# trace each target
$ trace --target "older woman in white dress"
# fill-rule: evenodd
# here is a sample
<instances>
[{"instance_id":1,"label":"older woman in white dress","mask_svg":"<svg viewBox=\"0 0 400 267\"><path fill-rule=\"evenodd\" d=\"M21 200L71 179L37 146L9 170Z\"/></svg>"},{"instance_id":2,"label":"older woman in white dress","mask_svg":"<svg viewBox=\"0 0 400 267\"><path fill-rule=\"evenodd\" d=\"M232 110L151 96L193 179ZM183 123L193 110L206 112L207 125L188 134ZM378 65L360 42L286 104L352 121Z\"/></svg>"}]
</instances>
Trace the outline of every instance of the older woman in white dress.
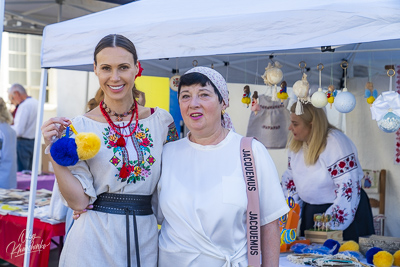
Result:
<instances>
[{"instance_id":1,"label":"older woman in white dress","mask_svg":"<svg viewBox=\"0 0 400 267\"><path fill-rule=\"evenodd\" d=\"M195 67L181 77L178 92L179 105L184 122L190 131L185 139L165 144L162 157L162 173L158 186L159 206L161 210L159 218L162 223L159 238L159 266L191 267L248 266L246 217L247 205L246 186L241 166L240 147L241 136L232 130L232 124L225 110L229 106L227 86L224 78L215 70L204 67ZM253 140L252 145L258 179L260 206L261 240L262 266L278 266L280 246L278 218L288 212L288 207L285 201L275 166L265 147L260 142Z\"/></svg>"}]
</instances>

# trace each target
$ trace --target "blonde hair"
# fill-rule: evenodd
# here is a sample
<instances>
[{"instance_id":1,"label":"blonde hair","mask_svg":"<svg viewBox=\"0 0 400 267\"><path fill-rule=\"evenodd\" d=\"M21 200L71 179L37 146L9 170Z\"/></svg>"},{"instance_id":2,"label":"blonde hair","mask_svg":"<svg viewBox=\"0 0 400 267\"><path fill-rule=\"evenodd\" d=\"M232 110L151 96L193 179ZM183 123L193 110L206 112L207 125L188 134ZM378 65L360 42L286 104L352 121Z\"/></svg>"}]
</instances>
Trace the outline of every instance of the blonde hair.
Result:
<instances>
[{"instance_id":1,"label":"blonde hair","mask_svg":"<svg viewBox=\"0 0 400 267\"><path fill-rule=\"evenodd\" d=\"M327 142L327 137L330 130L337 128L330 124L325 113L323 109L319 108L315 108L312 104L308 103L309 104L303 104L303 114L299 116L306 125L309 125L310 131L308 142L308 148L304 152L304 160L306 165L314 165L318 159L320 154L325 150ZM303 141L298 141L293 139L292 133L290 132L288 143L288 148L296 153L305 145ZM291 106L291 112L295 113L297 102Z\"/></svg>"},{"instance_id":2,"label":"blonde hair","mask_svg":"<svg viewBox=\"0 0 400 267\"><path fill-rule=\"evenodd\" d=\"M7 108L5 101L0 96L0 123L6 123L11 124L13 120L12 116L8 109Z\"/></svg>"}]
</instances>

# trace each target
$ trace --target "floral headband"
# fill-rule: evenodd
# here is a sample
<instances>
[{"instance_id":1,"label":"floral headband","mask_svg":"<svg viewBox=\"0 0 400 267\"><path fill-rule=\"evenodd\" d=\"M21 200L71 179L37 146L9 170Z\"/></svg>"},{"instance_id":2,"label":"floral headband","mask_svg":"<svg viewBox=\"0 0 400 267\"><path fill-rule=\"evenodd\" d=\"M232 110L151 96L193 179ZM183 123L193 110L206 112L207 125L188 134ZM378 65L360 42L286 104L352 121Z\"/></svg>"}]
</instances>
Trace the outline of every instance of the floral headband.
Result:
<instances>
[{"instance_id":1,"label":"floral headband","mask_svg":"<svg viewBox=\"0 0 400 267\"><path fill-rule=\"evenodd\" d=\"M218 72L213 69L206 67L194 67L186 72L185 74L192 73L200 73L204 75L214 84L221 95L226 106L227 107L229 107L229 93L228 91L226 82L222 75ZM224 128L233 129L233 125L229 115L225 112L223 115L223 119L221 123Z\"/></svg>"}]
</instances>

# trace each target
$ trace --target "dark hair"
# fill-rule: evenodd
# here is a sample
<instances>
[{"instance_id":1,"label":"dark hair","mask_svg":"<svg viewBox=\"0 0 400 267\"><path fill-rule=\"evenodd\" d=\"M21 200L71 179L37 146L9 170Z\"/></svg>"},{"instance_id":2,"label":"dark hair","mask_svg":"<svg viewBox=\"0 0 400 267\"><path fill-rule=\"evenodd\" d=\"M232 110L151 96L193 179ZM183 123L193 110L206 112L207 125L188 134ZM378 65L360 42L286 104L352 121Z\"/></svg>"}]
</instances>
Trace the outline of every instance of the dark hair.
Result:
<instances>
[{"instance_id":1,"label":"dark hair","mask_svg":"<svg viewBox=\"0 0 400 267\"><path fill-rule=\"evenodd\" d=\"M94 51L94 61L96 65L97 63L96 57L99 52L105 48L112 47L119 47L123 48L132 54L134 61L135 65L137 62L138 58L135 46L134 45L129 39L122 35L116 34L111 34L102 38L96 46L96 47Z\"/></svg>"},{"instance_id":2,"label":"dark hair","mask_svg":"<svg viewBox=\"0 0 400 267\"><path fill-rule=\"evenodd\" d=\"M183 86L189 86L197 84L200 84L201 86L205 86L209 84L214 88L214 92L216 93L218 97L219 103L223 103L223 98L218 89L217 88L208 77L200 73L194 72L186 74L185 73L182 77L181 75L178 88L178 97L179 97L182 85Z\"/></svg>"},{"instance_id":3,"label":"dark hair","mask_svg":"<svg viewBox=\"0 0 400 267\"><path fill-rule=\"evenodd\" d=\"M258 91L254 91L253 94L252 98L258 99Z\"/></svg>"},{"instance_id":4,"label":"dark hair","mask_svg":"<svg viewBox=\"0 0 400 267\"><path fill-rule=\"evenodd\" d=\"M96 57L99 52L106 48L111 47L119 47L123 48L132 54L134 61L135 65L137 63L138 59L136 49L134 45L129 39L122 35L116 34L110 34L102 38L96 46L94 52L94 61L97 66L97 62ZM139 93L135 86L135 84L133 88L132 87L133 95L135 98L139 97L140 91Z\"/></svg>"}]
</instances>

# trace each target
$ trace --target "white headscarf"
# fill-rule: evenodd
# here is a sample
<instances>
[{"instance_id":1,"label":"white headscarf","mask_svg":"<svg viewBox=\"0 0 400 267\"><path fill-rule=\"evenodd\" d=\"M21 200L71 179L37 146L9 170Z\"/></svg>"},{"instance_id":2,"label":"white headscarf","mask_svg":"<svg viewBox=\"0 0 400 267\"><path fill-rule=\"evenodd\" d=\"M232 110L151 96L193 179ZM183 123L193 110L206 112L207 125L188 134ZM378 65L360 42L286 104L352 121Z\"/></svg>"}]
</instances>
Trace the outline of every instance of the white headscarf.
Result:
<instances>
[{"instance_id":1,"label":"white headscarf","mask_svg":"<svg viewBox=\"0 0 400 267\"><path fill-rule=\"evenodd\" d=\"M218 72L213 69L206 67L194 67L186 72L185 74L192 73L200 73L204 75L214 84L221 95L226 106L226 108L229 107L229 93L228 91L226 82L222 75ZM221 121L221 125L225 128L230 129L234 129L233 126L231 119L227 112L226 111L223 115L223 120Z\"/></svg>"}]
</instances>

